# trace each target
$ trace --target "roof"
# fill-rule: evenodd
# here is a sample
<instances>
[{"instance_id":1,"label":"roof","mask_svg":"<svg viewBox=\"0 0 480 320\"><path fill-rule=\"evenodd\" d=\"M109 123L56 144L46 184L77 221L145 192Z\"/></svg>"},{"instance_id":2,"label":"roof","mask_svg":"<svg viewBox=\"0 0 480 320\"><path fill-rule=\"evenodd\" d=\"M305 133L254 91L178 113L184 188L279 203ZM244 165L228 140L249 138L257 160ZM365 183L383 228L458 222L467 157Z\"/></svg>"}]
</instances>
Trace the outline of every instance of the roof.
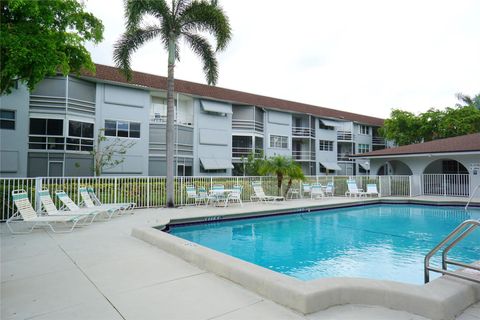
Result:
<instances>
[{"instance_id":1,"label":"roof","mask_svg":"<svg viewBox=\"0 0 480 320\"><path fill-rule=\"evenodd\" d=\"M376 157L397 155L401 155L441 153L455 153L480 151L480 132L472 134L448 138L435 140L423 143L414 144L379 150L361 154L352 155L352 157Z\"/></svg>"},{"instance_id":2,"label":"roof","mask_svg":"<svg viewBox=\"0 0 480 320\"><path fill-rule=\"evenodd\" d=\"M253 105L271 109L275 109L308 114L320 117L333 118L377 126L383 126L384 119L373 117L342 111L306 104L284 100L233 90L186 81L175 79L175 91L180 93L217 100L228 101L234 103ZM150 88L163 90L167 90L167 78L160 76L139 72L133 71L132 75L132 79L129 83L125 77L121 74L117 68L100 64L96 64L96 73L83 72L82 76L87 78L104 81L109 81Z\"/></svg>"}]
</instances>

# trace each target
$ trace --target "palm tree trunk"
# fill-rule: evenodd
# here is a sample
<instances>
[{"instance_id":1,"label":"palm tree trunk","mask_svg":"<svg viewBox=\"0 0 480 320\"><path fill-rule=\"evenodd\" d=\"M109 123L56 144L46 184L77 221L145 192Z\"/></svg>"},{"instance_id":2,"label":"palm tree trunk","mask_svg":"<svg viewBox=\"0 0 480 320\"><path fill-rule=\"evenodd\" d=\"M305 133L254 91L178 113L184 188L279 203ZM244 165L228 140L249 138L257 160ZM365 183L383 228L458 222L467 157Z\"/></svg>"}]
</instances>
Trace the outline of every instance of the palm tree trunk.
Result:
<instances>
[{"instance_id":1,"label":"palm tree trunk","mask_svg":"<svg viewBox=\"0 0 480 320\"><path fill-rule=\"evenodd\" d=\"M287 185L286 189L284 193L284 198L287 199L287 195L289 190L290 190L292 183L292 178L290 178Z\"/></svg>"},{"instance_id":2,"label":"palm tree trunk","mask_svg":"<svg viewBox=\"0 0 480 320\"><path fill-rule=\"evenodd\" d=\"M278 187L277 195L280 196L281 196L281 190L283 178L283 175L279 174L277 174L277 189Z\"/></svg>"},{"instance_id":3,"label":"palm tree trunk","mask_svg":"<svg viewBox=\"0 0 480 320\"><path fill-rule=\"evenodd\" d=\"M167 112L166 135L166 160L167 172L166 183L167 199L166 203L167 207L174 207L175 203L174 202L174 75L176 43L174 37L172 36L169 41L168 71L167 86Z\"/></svg>"}]
</instances>

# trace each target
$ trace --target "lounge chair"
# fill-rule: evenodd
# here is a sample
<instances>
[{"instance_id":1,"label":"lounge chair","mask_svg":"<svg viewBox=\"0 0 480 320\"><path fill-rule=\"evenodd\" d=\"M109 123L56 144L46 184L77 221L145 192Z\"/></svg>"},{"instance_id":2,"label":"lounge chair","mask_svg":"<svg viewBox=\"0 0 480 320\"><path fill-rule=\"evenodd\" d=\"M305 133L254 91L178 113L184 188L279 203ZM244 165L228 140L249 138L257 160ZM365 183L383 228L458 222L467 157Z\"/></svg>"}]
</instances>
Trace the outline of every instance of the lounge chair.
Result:
<instances>
[{"instance_id":1,"label":"lounge chair","mask_svg":"<svg viewBox=\"0 0 480 320\"><path fill-rule=\"evenodd\" d=\"M253 182L252 185L254 192L255 196L251 196L251 200L253 201L254 199L257 200L262 201L266 203L269 201L276 202L276 201L285 200L284 197L280 196L272 196L266 195L261 184L257 182Z\"/></svg>"},{"instance_id":2,"label":"lounge chair","mask_svg":"<svg viewBox=\"0 0 480 320\"><path fill-rule=\"evenodd\" d=\"M328 182L326 186L325 191L324 191L326 196L331 196L333 197L335 193L334 192L334 183L332 182Z\"/></svg>"},{"instance_id":3,"label":"lounge chair","mask_svg":"<svg viewBox=\"0 0 480 320\"><path fill-rule=\"evenodd\" d=\"M49 191L47 189L38 192L38 196L39 196L42 208L42 212L49 216L85 216L85 224L91 224L94 220L97 215L101 213L101 211L87 208L77 210L73 210L61 211L57 209L50 195ZM91 220L87 220L88 217Z\"/></svg>"},{"instance_id":4,"label":"lounge chair","mask_svg":"<svg viewBox=\"0 0 480 320\"><path fill-rule=\"evenodd\" d=\"M120 204L106 204L96 205L90 196L90 194L86 187L79 187L78 191L82 200L79 205L90 209L96 209L101 211L107 215L108 219L111 219L115 214L120 215L124 213L127 207ZM63 198L65 201L66 199L64 196Z\"/></svg>"},{"instance_id":5,"label":"lounge chair","mask_svg":"<svg viewBox=\"0 0 480 320\"><path fill-rule=\"evenodd\" d=\"M371 195L372 197L376 195L378 197L380 196L378 191L377 186L376 184L367 184L367 191L365 193L366 196Z\"/></svg>"},{"instance_id":6,"label":"lounge chair","mask_svg":"<svg viewBox=\"0 0 480 320\"><path fill-rule=\"evenodd\" d=\"M311 199L318 199L321 197L323 198L325 195L324 191L322 190L322 186L319 184L317 183L315 183L311 185Z\"/></svg>"},{"instance_id":7,"label":"lounge chair","mask_svg":"<svg viewBox=\"0 0 480 320\"><path fill-rule=\"evenodd\" d=\"M197 192L195 186L186 186L187 198L187 203L189 199L190 200L193 200L196 206L202 202L205 202L206 198L204 195L197 194Z\"/></svg>"},{"instance_id":8,"label":"lounge chair","mask_svg":"<svg viewBox=\"0 0 480 320\"><path fill-rule=\"evenodd\" d=\"M12 193L12 197L17 210L6 222L8 228L12 234L24 234L32 232L35 227L40 226L47 226L55 233L64 233L73 231L79 222L80 222L87 217L84 215L54 216L39 216L32 207L25 190L14 190ZM15 231L12 227L13 223L31 224L31 227L25 232ZM62 231L58 230L53 226L57 224L62 224L63 227L68 226L66 230ZM71 227L67 225L71 223ZM20 217L22 220L19 221Z\"/></svg>"},{"instance_id":9,"label":"lounge chair","mask_svg":"<svg viewBox=\"0 0 480 320\"><path fill-rule=\"evenodd\" d=\"M241 198L242 188L243 190L242 186L236 185L235 187L234 185L232 192L228 193L228 194L225 201L225 206L227 206L229 201L235 202L235 201L239 203L243 208L243 204Z\"/></svg>"},{"instance_id":10,"label":"lounge chair","mask_svg":"<svg viewBox=\"0 0 480 320\"><path fill-rule=\"evenodd\" d=\"M358 188L355 180L348 180L347 183L348 190L345 194L345 196L356 196L354 197L360 196L358 197L363 196L366 194L363 190Z\"/></svg>"},{"instance_id":11,"label":"lounge chair","mask_svg":"<svg viewBox=\"0 0 480 320\"><path fill-rule=\"evenodd\" d=\"M120 203L102 203L99 199L95 193L93 188L91 187L87 187L87 191L95 206L116 206L120 207L123 211L121 212L123 213L134 210L136 206L136 203L132 202Z\"/></svg>"}]
</instances>

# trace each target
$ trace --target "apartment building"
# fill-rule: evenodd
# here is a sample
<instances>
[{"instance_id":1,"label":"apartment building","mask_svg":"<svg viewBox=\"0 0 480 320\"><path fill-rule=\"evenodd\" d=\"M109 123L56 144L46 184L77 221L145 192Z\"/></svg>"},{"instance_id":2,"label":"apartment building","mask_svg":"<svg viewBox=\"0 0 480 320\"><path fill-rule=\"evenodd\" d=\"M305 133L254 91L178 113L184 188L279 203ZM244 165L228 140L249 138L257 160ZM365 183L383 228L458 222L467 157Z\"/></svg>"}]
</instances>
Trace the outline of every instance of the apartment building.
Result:
<instances>
[{"instance_id":1,"label":"apartment building","mask_svg":"<svg viewBox=\"0 0 480 320\"><path fill-rule=\"evenodd\" d=\"M131 82L127 82L116 68L98 64L96 73L45 78L32 93L20 86L10 94L1 97L0 160L0 177L70 176L91 176L93 172L93 159L91 154L101 129L107 138L103 146L118 140L132 143L120 165L104 170L103 175L144 175L160 176L166 174L166 78L135 71ZM383 119L267 97L184 81L175 80L175 159L176 173L181 176L232 175L242 172L243 159L252 152L260 156L284 155L292 158L301 165L307 175L335 174L348 175L369 173L368 163L349 157L351 155L385 148L385 142L377 133Z\"/></svg>"}]
</instances>

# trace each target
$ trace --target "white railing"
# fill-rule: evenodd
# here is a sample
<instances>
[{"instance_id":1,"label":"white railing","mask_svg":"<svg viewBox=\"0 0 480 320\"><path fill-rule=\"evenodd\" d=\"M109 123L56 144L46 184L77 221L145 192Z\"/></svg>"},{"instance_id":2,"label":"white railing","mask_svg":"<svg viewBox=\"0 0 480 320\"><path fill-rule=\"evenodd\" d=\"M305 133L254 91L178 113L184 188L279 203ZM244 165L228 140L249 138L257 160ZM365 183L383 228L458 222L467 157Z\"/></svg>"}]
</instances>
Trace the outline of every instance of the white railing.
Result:
<instances>
[{"instance_id":1,"label":"white railing","mask_svg":"<svg viewBox=\"0 0 480 320\"><path fill-rule=\"evenodd\" d=\"M13 214L15 209L11 197L12 190L25 189L36 211L40 209L40 205L37 201L36 192L48 188L58 207L60 205L54 195L56 190L64 190L76 203L80 201L78 186L92 186L100 200L105 203L130 202L135 202L138 208L152 208L166 206L166 182L165 177L105 177L72 177L6 178L0 178L0 220L4 220ZM315 182L325 185L329 182L334 182L334 196L344 196L347 189L346 180L355 179L358 187L365 190L368 183L376 183L381 196L396 196L407 197L420 195L461 196L467 197L469 193L469 175L449 175L437 174L435 175L407 176L306 176L304 183L311 183ZM242 200L249 201L253 191L250 184L254 181L261 181L266 194L275 195L279 192L277 186L277 180L276 176L257 177L247 176L219 177L176 177L174 185L176 205L187 205L192 203L187 198L185 190L187 185L209 189L215 184L223 184L227 189L237 185L243 185ZM302 190L302 182L295 182L291 187ZM280 192L282 196L288 180L284 179Z\"/></svg>"},{"instance_id":2,"label":"white railing","mask_svg":"<svg viewBox=\"0 0 480 320\"><path fill-rule=\"evenodd\" d=\"M295 137L310 137L314 138L315 136L315 129L313 129L309 127L292 127L292 136Z\"/></svg>"},{"instance_id":3,"label":"white railing","mask_svg":"<svg viewBox=\"0 0 480 320\"><path fill-rule=\"evenodd\" d=\"M315 161L315 152L309 151L292 151L292 157L294 160L301 161Z\"/></svg>"},{"instance_id":4,"label":"white railing","mask_svg":"<svg viewBox=\"0 0 480 320\"><path fill-rule=\"evenodd\" d=\"M470 179L468 174L423 174L422 179L423 195L444 196L464 197L468 197L470 193Z\"/></svg>"}]
</instances>

